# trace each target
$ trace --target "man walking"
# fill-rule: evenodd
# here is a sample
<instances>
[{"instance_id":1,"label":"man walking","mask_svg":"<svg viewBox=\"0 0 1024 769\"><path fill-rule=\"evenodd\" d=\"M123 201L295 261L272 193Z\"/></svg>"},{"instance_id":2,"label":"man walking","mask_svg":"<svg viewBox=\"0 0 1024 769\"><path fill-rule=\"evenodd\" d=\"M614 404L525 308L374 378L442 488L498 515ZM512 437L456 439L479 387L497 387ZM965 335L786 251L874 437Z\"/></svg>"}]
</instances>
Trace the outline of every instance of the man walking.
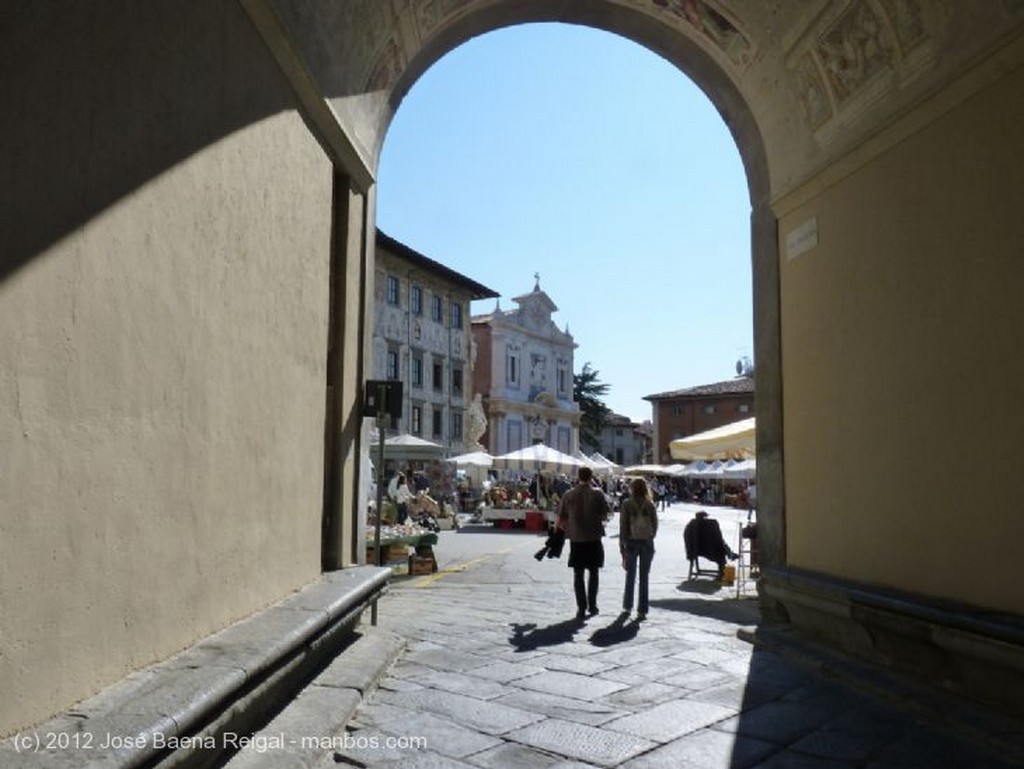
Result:
<instances>
[{"instance_id":1,"label":"man walking","mask_svg":"<svg viewBox=\"0 0 1024 769\"><path fill-rule=\"evenodd\" d=\"M565 530L570 543L569 566L574 571L574 589L578 609L576 619L583 620L588 613L592 616L598 614L597 596L599 585L599 570L604 565L604 551L602 541L604 534L604 524L611 514L605 495L591 485L592 473L590 467L579 467L577 484L563 496L559 508L559 526Z\"/></svg>"}]
</instances>

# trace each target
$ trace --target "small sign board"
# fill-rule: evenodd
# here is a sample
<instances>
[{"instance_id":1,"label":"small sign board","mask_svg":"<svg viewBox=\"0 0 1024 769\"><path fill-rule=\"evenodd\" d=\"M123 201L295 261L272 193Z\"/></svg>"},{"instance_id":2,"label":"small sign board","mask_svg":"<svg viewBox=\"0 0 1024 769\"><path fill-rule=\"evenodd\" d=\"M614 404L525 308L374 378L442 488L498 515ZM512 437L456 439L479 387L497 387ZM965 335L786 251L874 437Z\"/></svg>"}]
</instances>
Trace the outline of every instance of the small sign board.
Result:
<instances>
[{"instance_id":1,"label":"small sign board","mask_svg":"<svg viewBox=\"0 0 1024 769\"><path fill-rule=\"evenodd\" d=\"M363 416L375 417L385 414L391 417L393 421L402 417L402 405L403 383L399 380L367 380L365 384Z\"/></svg>"}]
</instances>

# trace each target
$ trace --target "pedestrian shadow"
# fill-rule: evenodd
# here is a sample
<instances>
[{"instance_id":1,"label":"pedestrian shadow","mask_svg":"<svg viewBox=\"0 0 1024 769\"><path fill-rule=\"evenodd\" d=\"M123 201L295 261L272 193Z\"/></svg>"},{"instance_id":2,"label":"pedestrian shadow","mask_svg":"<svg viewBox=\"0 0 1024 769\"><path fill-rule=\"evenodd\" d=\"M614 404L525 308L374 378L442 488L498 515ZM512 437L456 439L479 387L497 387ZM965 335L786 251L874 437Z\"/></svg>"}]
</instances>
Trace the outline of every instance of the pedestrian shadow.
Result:
<instances>
[{"instance_id":1,"label":"pedestrian shadow","mask_svg":"<svg viewBox=\"0 0 1024 769\"><path fill-rule=\"evenodd\" d=\"M651 599L651 606L666 610L686 613L706 617L739 625L756 625L760 623L760 604L756 599L748 598L721 600L705 600L694 598L670 598L668 599Z\"/></svg>"},{"instance_id":2,"label":"pedestrian shadow","mask_svg":"<svg viewBox=\"0 0 1024 769\"><path fill-rule=\"evenodd\" d=\"M698 579L687 579L679 584L676 589L681 592L695 593L705 595L713 595L721 591L731 589L718 580Z\"/></svg>"},{"instance_id":3,"label":"pedestrian shadow","mask_svg":"<svg viewBox=\"0 0 1024 769\"><path fill-rule=\"evenodd\" d=\"M631 640L636 637L639 627L639 622L635 620L628 622L629 613L623 612L616 617L611 624L596 630L591 634L589 641L593 646L605 647Z\"/></svg>"},{"instance_id":4,"label":"pedestrian shadow","mask_svg":"<svg viewBox=\"0 0 1024 769\"><path fill-rule=\"evenodd\" d=\"M538 627L535 623L511 623L512 634L509 640L510 644L515 647L517 652L531 651L540 647L551 646L572 642L575 634L582 628L582 623L574 619L571 619L542 627Z\"/></svg>"}]
</instances>

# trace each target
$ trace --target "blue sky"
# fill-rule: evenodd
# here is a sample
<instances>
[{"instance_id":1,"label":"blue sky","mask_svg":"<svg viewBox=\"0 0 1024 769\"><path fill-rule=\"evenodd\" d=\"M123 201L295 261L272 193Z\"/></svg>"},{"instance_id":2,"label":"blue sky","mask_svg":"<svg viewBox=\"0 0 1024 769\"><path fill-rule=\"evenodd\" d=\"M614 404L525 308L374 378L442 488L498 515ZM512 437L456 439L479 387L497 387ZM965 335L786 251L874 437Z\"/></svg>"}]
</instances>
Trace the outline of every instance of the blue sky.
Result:
<instances>
[{"instance_id":1,"label":"blue sky","mask_svg":"<svg viewBox=\"0 0 1024 769\"><path fill-rule=\"evenodd\" d=\"M378 177L378 225L393 238L499 292L502 309L515 308L511 298L532 290L536 271L542 288L560 309L552 316L561 329L567 325L576 340L575 372L588 362L611 388L604 401L612 410L638 421L651 418L651 405L642 396L732 378L738 357L753 355L748 188L736 145L715 108L687 76L657 55L625 39L598 30L562 24L533 24L508 28L477 37L443 57L420 78L404 99L386 136ZM492 311L496 302L474 302L473 314Z\"/></svg>"}]
</instances>

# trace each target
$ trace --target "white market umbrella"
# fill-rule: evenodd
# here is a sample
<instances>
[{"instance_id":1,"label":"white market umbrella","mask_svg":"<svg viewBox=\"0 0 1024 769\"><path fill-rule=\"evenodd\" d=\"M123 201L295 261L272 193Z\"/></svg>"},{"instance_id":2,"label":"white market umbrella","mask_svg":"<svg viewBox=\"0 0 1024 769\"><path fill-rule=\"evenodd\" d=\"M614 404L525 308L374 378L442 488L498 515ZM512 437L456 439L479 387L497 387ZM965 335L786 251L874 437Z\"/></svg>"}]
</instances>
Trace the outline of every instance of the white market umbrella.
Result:
<instances>
[{"instance_id":1,"label":"white market umbrella","mask_svg":"<svg viewBox=\"0 0 1024 769\"><path fill-rule=\"evenodd\" d=\"M753 480L756 475L756 459L750 458L735 463L724 470L723 474L725 478Z\"/></svg>"},{"instance_id":2,"label":"white market umbrella","mask_svg":"<svg viewBox=\"0 0 1024 769\"><path fill-rule=\"evenodd\" d=\"M384 458L399 459L427 459L440 458L446 451L445 446L406 433L385 439L384 446Z\"/></svg>"},{"instance_id":3,"label":"white market umbrella","mask_svg":"<svg viewBox=\"0 0 1024 769\"><path fill-rule=\"evenodd\" d=\"M597 466L601 468L602 472L615 475L622 472L622 467L606 457L599 452L595 452L589 457Z\"/></svg>"},{"instance_id":4,"label":"white market umbrella","mask_svg":"<svg viewBox=\"0 0 1024 769\"><path fill-rule=\"evenodd\" d=\"M674 459L690 460L701 459L709 460L731 458L741 459L754 456L756 452L755 433L756 425L755 418L751 417L700 433L671 441L669 445L670 453Z\"/></svg>"},{"instance_id":5,"label":"white market umbrella","mask_svg":"<svg viewBox=\"0 0 1024 769\"><path fill-rule=\"evenodd\" d=\"M480 485L484 485L487 478L487 471L493 466L493 457L485 451L473 451L449 458L447 461L454 464L473 483Z\"/></svg>"},{"instance_id":6,"label":"white market umbrella","mask_svg":"<svg viewBox=\"0 0 1024 769\"><path fill-rule=\"evenodd\" d=\"M584 465L581 460L552 448L542 443L537 443L506 454L494 457L493 464L494 468L509 470L520 470L538 472L567 472Z\"/></svg>"},{"instance_id":7,"label":"white market umbrella","mask_svg":"<svg viewBox=\"0 0 1024 769\"><path fill-rule=\"evenodd\" d=\"M677 463L665 466L664 469L667 475L674 477L681 477L685 475L686 465Z\"/></svg>"},{"instance_id":8,"label":"white market umbrella","mask_svg":"<svg viewBox=\"0 0 1024 769\"><path fill-rule=\"evenodd\" d=\"M582 465L590 468L595 473L602 471L602 467L591 458L578 449L573 455Z\"/></svg>"},{"instance_id":9,"label":"white market umbrella","mask_svg":"<svg viewBox=\"0 0 1024 769\"><path fill-rule=\"evenodd\" d=\"M700 473L708 466L706 462L702 460L697 460L683 466L684 468L679 474L684 477L689 477L693 478L700 477Z\"/></svg>"},{"instance_id":10,"label":"white market umbrella","mask_svg":"<svg viewBox=\"0 0 1024 769\"><path fill-rule=\"evenodd\" d=\"M489 453L482 451L475 451L451 457L446 460L462 467L479 467L488 468L493 466L493 458Z\"/></svg>"},{"instance_id":11,"label":"white market umbrella","mask_svg":"<svg viewBox=\"0 0 1024 769\"><path fill-rule=\"evenodd\" d=\"M723 476L725 463L720 460L715 460L715 461L707 465L700 473L698 477L709 479L721 479Z\"/></svg>"},{"instance_id":12,"label":"white market umbrella","mask_svg":"<svg viewBox=\"0 0 1024 769\"><path fill-rule=\"evenodd\" d=\"M634 465L623 468L623 473L627 475L668 475L665 466L653 464L643 464L641 465Z\"/></svg>"}]
</instances>

